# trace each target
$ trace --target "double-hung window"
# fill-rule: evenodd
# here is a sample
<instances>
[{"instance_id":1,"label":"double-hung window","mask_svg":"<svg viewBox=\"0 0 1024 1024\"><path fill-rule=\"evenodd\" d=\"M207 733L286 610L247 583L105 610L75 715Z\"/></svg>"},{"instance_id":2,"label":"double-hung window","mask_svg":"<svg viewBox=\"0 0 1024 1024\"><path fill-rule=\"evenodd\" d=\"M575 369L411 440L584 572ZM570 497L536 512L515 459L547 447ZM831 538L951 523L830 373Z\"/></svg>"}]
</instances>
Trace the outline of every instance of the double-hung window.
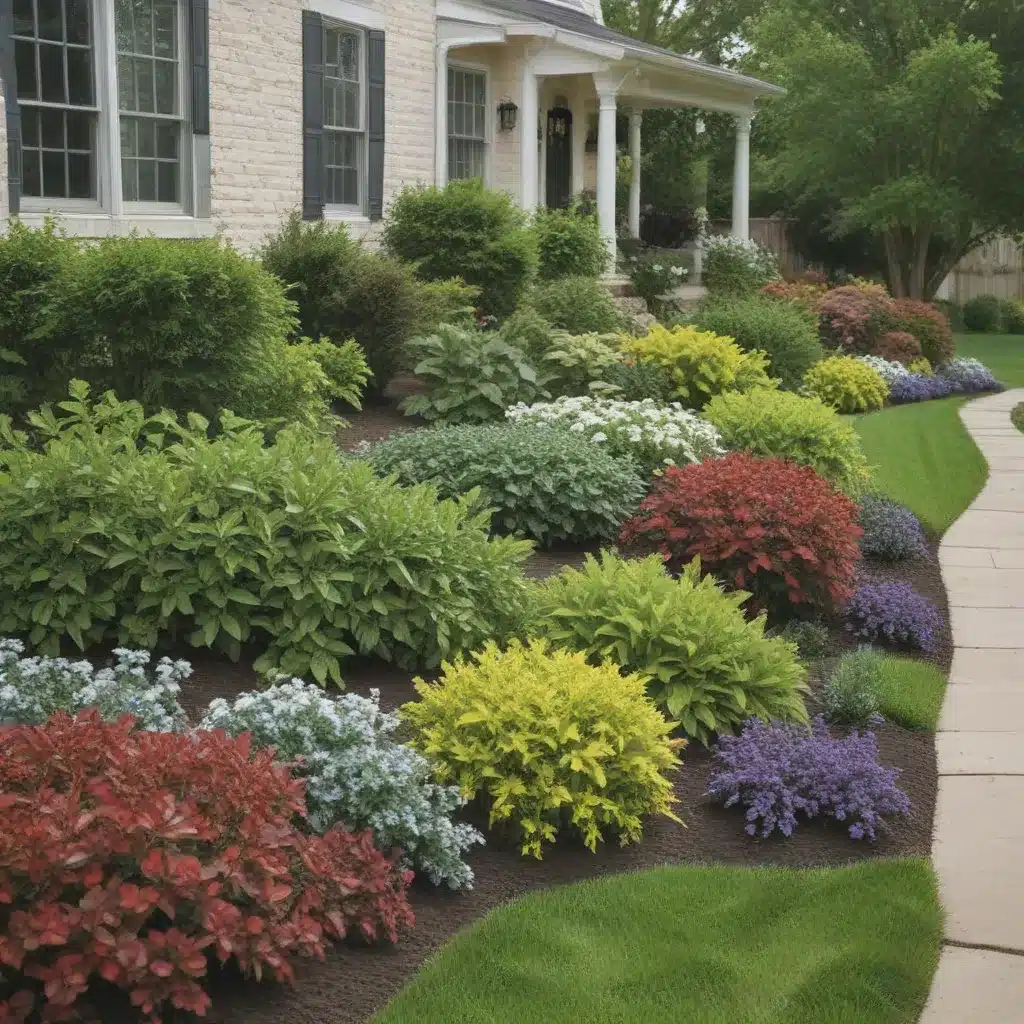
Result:
<instances>
[{"instance_id":1,"label":"double-hung window","mask_svg":"<svg viewBox=\"0 0 1024 1024\"><path fill-rule=\"evenodd\" d=\"M448 68L448 180L486 178L487 136L487 78L484 72L454 66Z\"/></svg>"},{"instance_id":2,"label":"double-hung window","mask_svg":"<svg viewBox=\"0 0 1024 1024\"><path fill-rule=\"evenodd\" d=\"M324 129L325 166L324 197L327 206L362 213L365 205L366 147L366 107L364 34L359 30L329 24L324 27Z\"/></svg>"}]
</instances>

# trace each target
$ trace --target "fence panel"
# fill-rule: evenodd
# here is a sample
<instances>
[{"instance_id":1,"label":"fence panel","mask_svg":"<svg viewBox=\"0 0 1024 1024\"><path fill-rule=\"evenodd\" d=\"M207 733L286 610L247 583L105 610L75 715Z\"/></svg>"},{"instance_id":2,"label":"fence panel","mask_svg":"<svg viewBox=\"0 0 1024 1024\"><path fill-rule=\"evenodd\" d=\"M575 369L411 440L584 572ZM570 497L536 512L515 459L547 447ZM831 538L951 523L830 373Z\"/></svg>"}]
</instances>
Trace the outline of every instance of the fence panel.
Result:
<instances>
[{"instance_id":1,"label":"fence panel","mask_svg":"<svg viewBox=\"0 0 1024 1024\"><path fill-rule=\"evenodd\" d=\"M976 296L990 294L1005 298L1024 298L1024 254L1016 241L1010 238L997 238L973 251L956 266L940 290L940 297L963 303Z\"/></svg>"},{"instance_id":2,"label":"fence panel","mask_svg":"<svg viewBox=\"0 0 1024 1024\"><path fill-rule=\"evenodd\" d=\"M780 269L784 276L795 276L806 270L806 260L794 249L789 228L792 221L779 217L751 218L750 223L750 237L764 247L775 253L779 260ZM712 233L725 235L731 232L731 224L726 221L714 221L709 226Z\"/></svg>"}]
</instances>

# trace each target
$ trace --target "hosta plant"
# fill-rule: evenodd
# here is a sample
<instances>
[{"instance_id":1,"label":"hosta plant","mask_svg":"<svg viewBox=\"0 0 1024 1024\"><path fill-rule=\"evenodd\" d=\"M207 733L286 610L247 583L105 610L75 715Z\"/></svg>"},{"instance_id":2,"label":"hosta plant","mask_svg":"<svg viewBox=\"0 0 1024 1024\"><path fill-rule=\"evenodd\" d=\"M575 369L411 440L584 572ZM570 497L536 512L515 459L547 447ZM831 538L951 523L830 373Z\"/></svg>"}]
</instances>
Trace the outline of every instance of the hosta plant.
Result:
<instances>
[{"instance_id":1,"label":"hosta plant","mask_svg":"<svg viewBox=\"0 0 1024 1024\"><path fill-rule=\"evenodd\" d=\"M660 557L628 561L606 551L599 561L589 555L582 571L567 569L538 587L535 631L549 639L554 646L584 653L593 663L612 662L626 672L636 672L647 682L648 692L670 717L679 721L686 736L707 743L716 734L735 731L751 716L806 722L804 703L806 673L795 657L795 648L784 640L765 637L765 619L746 620L741 609L748 595L725 593L712 577L701 578L700 563L689 564L677 579L668 574Z\"/></svg>"},{"instance_id":2,"label":"hosta plant","mask_svg":"<svg viewBox=\"0 0 1024 1024\"><path fill-rule=\"evenodd\" d=\"M934 604L906 583L880 583L861 585L848 603L847 610L848 623L856 635L867 640L885 642L904 648L916 648L928 653L937 650L938 634L942 627L942 618Z\"/></svg>"},{"instance_id":3,"label":"hosta plant","mask_svg":"<svg viewBox=\"0 0 1024 1024\"><path fill-rule=\"evenodd\" d=\"M548 389L558 395L585 395L603 382L608 370L625 359L619 347L619 336L615 334L595 334L571 335L563 331L555 331L540 364L546 372Z\"/></svg>"},{"instance_id":4,"label":"hosta plant","mask_svg":"<svg viewBox=\"0 0 1024 1024\"><path fill-rule=\"evenodd\" d=\"M891 562L927 556L928 552L927 542L920 522L911 510L897 502L880 495L869 495L862 500L859 521L864 532L860 542L862 552L865 556Z\"/></svg>"},{"instance_id":5,"label":"hosta plant","mask_svg":"<svg viewBox=\"0 0 1024 1024\"><path fill-rule=\"evenodd\" d=\"M467 848L484 840L474 828L451 820L463 802L456 789L433 783L430 764L419 753L395 740L398 716L381 711L376 691L368 699L351 693L331 700L316 687L294 679L261 692L243 694L230 703L220 698L212 703L199 728L225 731L234 736L248 733L256 746L275 749L280 759L298 763L298 771L305 780L310 824L321 834L339 823L351 830L372 829L376 846L385 851L400 849L407 864L437 885L445 883L452 888L470 887L474 874L461 858Z\"/></svg>"},{"instance_id":6,"label":"hosta plant","mask_svg":"<svg viewBox=\"0 0 1024 1024\"><path fill-rule=\"evenodd\" d=\"M831 736L823 718L816 718L809 732L805 727L767 724L752 718L740 736L721 738L716 756L719 767L709 782L709 794L729 807L739 805L746 808L746 834L768 837L776 830L789 838L799 823L798 814L807 818L830 817L847 825L850 838L875 840L887 816L910 814L910 800L898 785L899 771L878 765L877 740L872 733L851 735L838 739Z\"/></svg>"},{"instance_id":7,"label":"hosta plant","mask_svg":"<svg viewBox=\"0 0 1024 1024\"><path fill-rule=\"evenodd\" d=\"M132 715L138 728L155 731L175 731L183 729L187 723L185 714L178 702L182 682L191 676L191 666L186 662L162 658L151 674L147 669L151 656L145 651L114 650L114 666L97 669L88 661L71 661L65 658L23 657L24 645L15 639L1 639L0 644L0 725L40 725L60 710L73 714L89 708L96 708L106 720L115 721L125 714Z\"/></svg>"},{"instance_id":8,"label":"hosta plant","mask_svg":"<svg viewBox=\"0 0 1024 1024\"><path fill-rule=\"evenodd\" d=\"M136 731L130 717L111 725L91 711L74 719L59 713L43 726L0 729L0 905L0 956L11 997L0 1005L0 1019L22 1020L35 1008L44 1020L69 1019L91 981L100 979L125 991L146 1020L157 1024L171 1008L205 1016L212 1002L204 986L209 959L234 960L245 975L290 980L295 955L323 957L326 945L351 933L394 940L413 923L405 891L412 877L375 848L369 831L357 836L337 827L321 837L308 837L296 824L304 813L303 784L269 751L253 752L248 736L234 739L220 733L173 734Z\"/></svg>"},{"instance_id":9,"label":"hosta plant","mask_svg":"<svg viewBox=\"0 0 1024 1024\"><path fill-rule=\"evenodd\" d=\"M436 764L438 781L457 784L465 798L478 800L488 813L491 828L507 824L516 829L523 854L540 858L545 847L567 830L578 835L593 852L608 833L625 845L641 839L644 815L659 814L678 820L671 809L676 801L669 773L677 769L682 741L669 738L674 724L666 720L645 693L645 682L637 675L623 675L614 665L590 666L582 654L548 651L544 643L536 640L526 647L514 641L505 652L492 643L469 659L446 664L437 683L415 681L420 700L403 706L402 714L413 730L413 744Z\"/></svg>"},{"instance_id":10,"label":"hosta plant","mask_svg":"<svg viewBox=\"0 0 1024 1024\"><path fill-rule=\"evenodd\" d=\"M844 356L834 356L817 363L805 374L804 389L806 393L817 398L840 413L847 414L866 412L881 408L889 394L889 386L877 371L857 359Z\"/></svg>"},{"instance_id":11,"label":"hosta plant","mask_svg":"<svg viewBox=\"0 0 1024 1024\"><path fill-rule=\"evenodd\" d=\"M515 406L506 412L509 421L564 429L587 438L615 455L633 458L646 476L668 464L685 464L723 455L725 451L716 428L677 403L661 406L652 400L633 402L587 397L561 398L554 402Z\"/></svg>"}]
</instances>

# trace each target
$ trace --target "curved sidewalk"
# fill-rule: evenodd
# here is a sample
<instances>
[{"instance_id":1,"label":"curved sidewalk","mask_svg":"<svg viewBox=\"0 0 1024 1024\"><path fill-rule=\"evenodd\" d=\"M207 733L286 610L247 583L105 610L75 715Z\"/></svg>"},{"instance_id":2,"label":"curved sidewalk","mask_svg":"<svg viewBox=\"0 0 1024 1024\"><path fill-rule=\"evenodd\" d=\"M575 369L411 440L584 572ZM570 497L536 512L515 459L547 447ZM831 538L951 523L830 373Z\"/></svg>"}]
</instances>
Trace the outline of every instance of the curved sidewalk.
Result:
<instances>
[{"instance_id":1,"label":"curved sidewalk","mask_svg":"<svg viewBox=\"0 0 1024 1024\"><path fill-rule=\"evenodd\" d=\"M1011 424L1009 411L1024 400L1024 388L974 401L960 415L989 465L989 479L982 493L944 538L939 554L949 600L955 649L949 685L936 741L940 777L933 852L946 918L946 937L939 968L921 1024L1021 1024L1024 1020L1024 435Z\"/></svg>"}]
</instances>

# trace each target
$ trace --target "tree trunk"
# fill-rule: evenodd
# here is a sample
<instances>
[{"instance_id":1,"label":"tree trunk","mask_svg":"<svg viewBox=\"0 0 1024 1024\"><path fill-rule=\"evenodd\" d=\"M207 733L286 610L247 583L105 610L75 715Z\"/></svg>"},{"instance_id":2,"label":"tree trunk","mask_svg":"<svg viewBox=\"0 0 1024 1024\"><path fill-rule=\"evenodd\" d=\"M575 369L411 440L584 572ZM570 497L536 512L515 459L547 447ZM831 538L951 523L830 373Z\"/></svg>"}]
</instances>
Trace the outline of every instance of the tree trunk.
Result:
<instances>
[{"instance_id":1,"label":"tree trunk","mask_svg":"<svg viewBox=\"0 0 1024 1024\"><path fill-rule=\"evenodd\" d=\"M901 298L905 296L904 276L900 256L900 245L896 230L890 229L885 232L883 237L890 289L891 294L896 298Z\"/></svg>"},{"instance_id":2,"label":"tree trunk","mask_svg":"<svg viewBox=\"0 0 1024 1024\"><path fill-rule=\"evenodd\" d=\"M930 246L931 232L927 229L922 229L917 236L913 264L910 275L909 284L909 296L914 299L923 300L925 296L926 275L928 263L928 255Z\"/></svg>"}]
</instances>

